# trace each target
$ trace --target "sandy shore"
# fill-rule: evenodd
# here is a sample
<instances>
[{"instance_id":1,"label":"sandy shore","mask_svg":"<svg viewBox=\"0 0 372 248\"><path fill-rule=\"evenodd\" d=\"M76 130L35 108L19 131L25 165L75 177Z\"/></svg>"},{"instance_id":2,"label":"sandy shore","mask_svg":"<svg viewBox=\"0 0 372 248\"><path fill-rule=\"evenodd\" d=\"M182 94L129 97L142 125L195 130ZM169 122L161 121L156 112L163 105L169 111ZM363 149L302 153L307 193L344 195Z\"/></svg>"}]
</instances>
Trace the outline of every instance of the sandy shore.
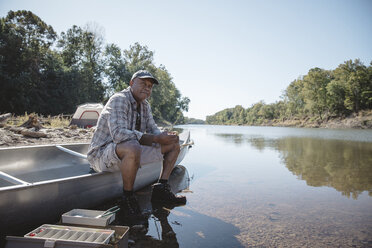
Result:
<instances>
[{"instance_id":1,"label":"sandy shore","mask_svg":"<svg viewBox=\"0 0 372 248\"><path fill-rule=\"evenodd\" d=\"M5 126L0 129L0 147L27 146L31 145L54 144L77 143L89 143L93 134L94 130L92 128L86 129L74 127L54 128L43 128L37 131L34 127L30 129L13 126Z\"/></svg>"}]
</instances>

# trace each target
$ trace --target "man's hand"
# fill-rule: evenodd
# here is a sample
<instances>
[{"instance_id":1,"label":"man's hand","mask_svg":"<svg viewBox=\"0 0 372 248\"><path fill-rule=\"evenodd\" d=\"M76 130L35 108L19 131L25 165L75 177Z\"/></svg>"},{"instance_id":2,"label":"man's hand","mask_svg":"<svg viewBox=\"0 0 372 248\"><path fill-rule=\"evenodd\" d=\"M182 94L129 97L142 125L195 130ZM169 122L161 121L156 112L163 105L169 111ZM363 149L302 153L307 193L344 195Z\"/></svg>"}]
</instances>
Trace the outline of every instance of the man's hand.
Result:
<instances>
[{"instance_id":1,"label":"man's hand","mask_svg":"<svg viewBox=\"0 0 372 248\"><path fill-rule=\"evenodd\" d=\"M154 142L162 145L166 145L176 143L180 142L179 141L179 136L172 132L165 131L160 134L154 136Z\"/></svg>"}]
</instances>

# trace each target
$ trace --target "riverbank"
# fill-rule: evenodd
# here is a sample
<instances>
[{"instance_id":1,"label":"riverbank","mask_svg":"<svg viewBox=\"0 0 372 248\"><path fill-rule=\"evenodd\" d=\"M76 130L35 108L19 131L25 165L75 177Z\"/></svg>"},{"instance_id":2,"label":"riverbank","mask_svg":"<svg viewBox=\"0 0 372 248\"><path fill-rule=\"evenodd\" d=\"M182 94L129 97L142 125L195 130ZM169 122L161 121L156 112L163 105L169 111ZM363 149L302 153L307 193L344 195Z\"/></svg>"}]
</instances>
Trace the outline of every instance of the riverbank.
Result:
<instances>
[{"instance_id":1,"label":"riverbank","mask_svg":"<svg viewBox=\"0 0 372 248\"><path fill-rule=\"evenodd\" d=\"M94 131L92 128L85 129L83 128L79 128L75 125L69 126L70 121L69 118L61 116L49 117L40 117L34 114L19 116L13 116L7 113L0 123L0 147L28 146L31 145L57 144L74 143L86 143L90 141Z\"/></svg>"},{"instance_id":2,"label":"riverbank","mask_svg":"<svg viewBox=\"0 0 372 248\"><path fill-rule=\"evenodd\" d=\"M91 128L87 129L79 128L75 126L70 127L50 128L44 128L37 130L34 128L29 129L10 125L0 128L0 147L6 147L25 146L34 145L55 144L78 143L89 143L93 134L94 130Z\"/></svg>"},{"instance_id":3,"label":"riverbank","mask_svg":"<svg viewBox=\"0 0 372 248\"><path fill-rule=\"evenodd\" d=\"M297 118L286 120L279 120L269 121L262 126L270 126L293 127L319 128L340 129L372 129L372 111L362 111L357 114L353 114L349 116L344 118L338 117L335 118L329 117L321 119L319 118L310 118L308 117L303 119Z\"/></svg>"},{"instance_id":4,"label":"riverbank","mask_svg":"<svg viewBox=\"0 0 372 248\"><path fill-rule=\"evenodd\" d=\"M347 117L331 117L333 116L324 117L321 119L318 117L308 117L300 118L296 117L289 119L283 119L263 120L258 123L255 123L252 125L233 123L205 123L208 124L213 125L252 126L267 126L288 127L311 128L316 128L339 129L372 129L372 110L368 110L366 111L361 111L357 114L353 114Z\"/></svg>"}]
</instances>

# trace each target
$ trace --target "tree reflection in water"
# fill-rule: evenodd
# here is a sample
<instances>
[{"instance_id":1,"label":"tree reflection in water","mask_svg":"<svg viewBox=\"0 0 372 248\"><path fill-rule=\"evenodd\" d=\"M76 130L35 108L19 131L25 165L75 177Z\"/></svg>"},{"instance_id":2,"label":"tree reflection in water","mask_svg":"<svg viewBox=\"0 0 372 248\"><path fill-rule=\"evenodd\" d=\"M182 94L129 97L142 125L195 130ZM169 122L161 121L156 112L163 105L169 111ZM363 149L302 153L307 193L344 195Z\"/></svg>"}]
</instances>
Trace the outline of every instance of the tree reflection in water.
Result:
<instances>
[{"instance_id":1,"label":"tree reflection in water","mask_svg":"<svg viewBox=\"0 0 372 248\"><path fill-rule=\"evenodd\" d=\"M329 140L306 138L287 138L285 139L279 139L276 143L276 147L281 153L281 157L287 168L301 179L306 181L308 185L317 187L320 186L331 186L344 195L348 197L352 196L355 200L363 191L368 191L370 196L372 196L372 143L334 140Z\"/></svg>"},{"instance_id":2,"label":"tree reflection in water","mask_svg":"<svg viewBox=\"0 0 372 248\"><path fill-rule=\"evenodd\" d=\"M280 156L282 161L289 170L300 179L305 180L308 185L316 187L323 186L330 186L341 192L345 196L357 199L359 194L367 190L370 197L372 194L372 143L343 140L334 140L304 137L283 137L276 139L269 139L259 135L255 136L239 134L215 134L216 136L224 139L237 145L241 145L247 143L259 151L269 148L274 149L280 152Z\"/></svg>"}]
</instances>

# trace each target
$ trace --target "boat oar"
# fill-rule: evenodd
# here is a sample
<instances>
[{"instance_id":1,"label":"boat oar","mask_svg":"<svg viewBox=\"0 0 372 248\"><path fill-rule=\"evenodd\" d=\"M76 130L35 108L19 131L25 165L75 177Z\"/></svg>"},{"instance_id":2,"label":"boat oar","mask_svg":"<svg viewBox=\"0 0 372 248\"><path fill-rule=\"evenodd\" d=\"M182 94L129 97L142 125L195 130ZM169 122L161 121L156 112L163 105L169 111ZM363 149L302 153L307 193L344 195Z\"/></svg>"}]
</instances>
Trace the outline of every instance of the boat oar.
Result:
<instances>
[{"instance_id":1,"label":"boat oar","mask_svg":"<svg viewBox=\"0 0 372 248\"><path fill-rule=\"evenodd\" d=\"M72 155L76 156L80 158L87 159L87 155L80 153L76 152L66 148L59 145L56 146L56 147L61 150Z\"/></svg>"}]
</instances>

